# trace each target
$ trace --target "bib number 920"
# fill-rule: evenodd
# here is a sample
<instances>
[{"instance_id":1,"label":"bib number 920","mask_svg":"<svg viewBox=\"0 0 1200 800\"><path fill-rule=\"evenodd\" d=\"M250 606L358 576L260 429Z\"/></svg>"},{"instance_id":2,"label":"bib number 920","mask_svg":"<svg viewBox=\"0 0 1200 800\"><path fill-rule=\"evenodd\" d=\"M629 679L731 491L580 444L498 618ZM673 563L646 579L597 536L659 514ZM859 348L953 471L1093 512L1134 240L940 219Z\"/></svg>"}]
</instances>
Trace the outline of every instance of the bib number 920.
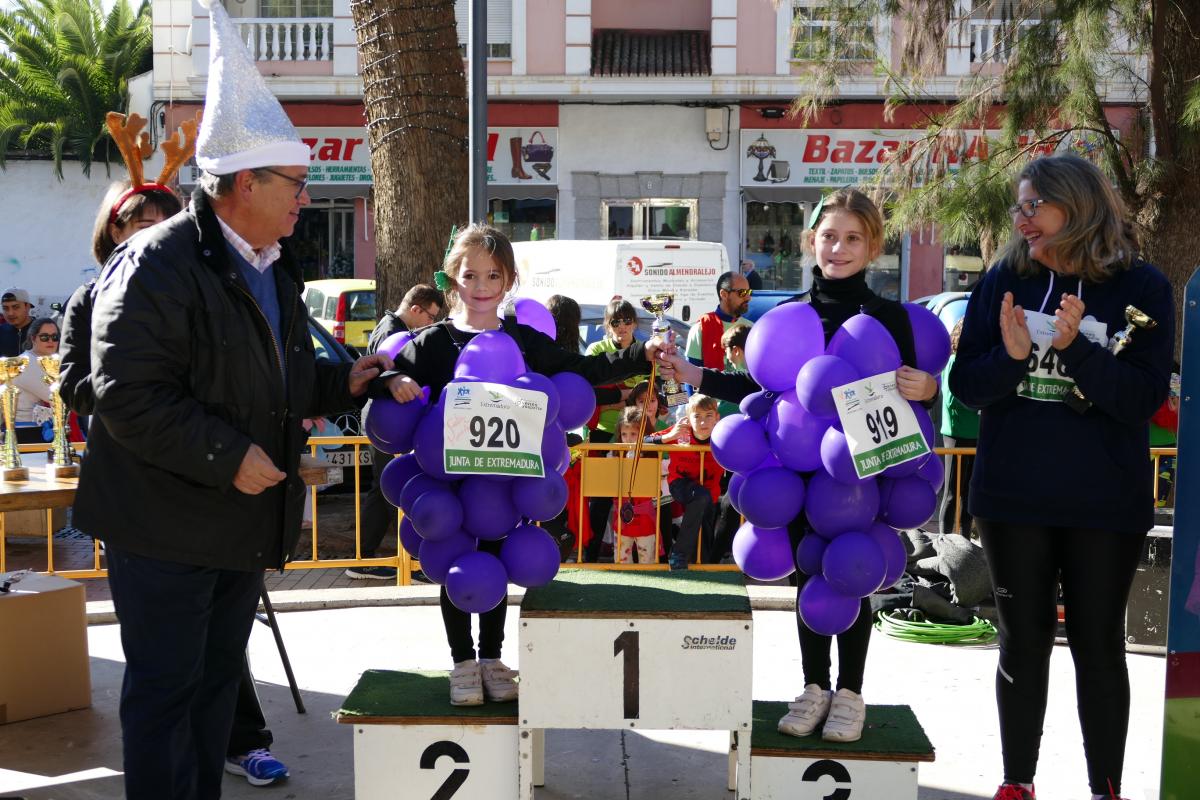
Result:
<instances>
[{"instance_id":1,"label":"bib number 920","mask_svg":"<svg viewBox=\"0 0 1200 800\"><path fill-rule=\"evenodd\" d=\"M520 446L520 432L517 423L511 419L504 419L497 417L485 417L477 415L471 417L469 423L470 445L475 448L505 448L514 449Z\"/></svg>"},{"instance_id":2,"label":"bib number 920","mask_svg":"<svg viewBox=\"0 0 1200 800\"><path fill-rule=\"evenodd\" d=\"M894 438L899 433L899 422L895 410L889 405L866 413L865 422L874 444L879 444L886 439Z\"/></svg>"}]
</instances>

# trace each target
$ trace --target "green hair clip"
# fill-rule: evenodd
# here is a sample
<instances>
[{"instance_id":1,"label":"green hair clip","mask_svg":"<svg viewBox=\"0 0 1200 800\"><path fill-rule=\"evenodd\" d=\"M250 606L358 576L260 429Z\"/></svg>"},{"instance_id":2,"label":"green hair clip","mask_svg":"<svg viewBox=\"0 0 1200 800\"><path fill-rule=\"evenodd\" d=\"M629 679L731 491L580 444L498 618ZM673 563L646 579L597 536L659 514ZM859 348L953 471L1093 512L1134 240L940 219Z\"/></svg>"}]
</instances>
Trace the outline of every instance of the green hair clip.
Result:
<instances>
[{"instance_id":1,"label":"green hair clip","mask_svg":"<svg viewBox=\"0 0 1200 800\"><path fill-rule=\"evenodd\" d=\"M444 293L450 288L451 282L449 275L443 270L438 270L433 274L433 278L435 286L438 290ZM451 229L449 237L443 258L443 262L448 257L454 244L454 240L458 231L457 225L453 225Z\"/></svg>"},{"instance_id":2,"label":"green hair clip","mask_svg":"<svg viewBox=\"0 0 1200 800\"><path fill-rule=\"evenodd\" d=\"M825 206L828 196L823 196L814 207L810 215L807 228L814 231L819 223L821 215Z\"/></svg>"}]
</instances>

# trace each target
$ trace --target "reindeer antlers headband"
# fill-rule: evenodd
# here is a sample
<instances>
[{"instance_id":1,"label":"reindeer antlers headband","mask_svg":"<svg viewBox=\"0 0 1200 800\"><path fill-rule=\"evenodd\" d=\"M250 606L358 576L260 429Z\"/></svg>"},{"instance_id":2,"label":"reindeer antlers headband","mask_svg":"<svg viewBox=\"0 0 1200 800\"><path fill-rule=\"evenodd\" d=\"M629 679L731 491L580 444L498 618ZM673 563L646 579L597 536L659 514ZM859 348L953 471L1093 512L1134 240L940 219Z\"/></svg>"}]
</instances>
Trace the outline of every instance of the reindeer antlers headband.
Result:
<instances>
[{"instance_id":1,"label":"reindeer antlers headband","mask_svg":"<svg viewBox=\"0 0 1200 800\"><path fill-rule=\"evenodd\" d=\"M136 114L125 115L110 111L106 116L106 124L122 155L130 176L131 188L120 196L110 211L110 223L115 221L122 206L133 196L151 191L173 192L167 184L194 154L197 132L202 113L198 111L193 119L186 120L181 124L179 133L180 143L175 133L159 146L166 156L164 167L155 181L145 183L142 162L152 154L148 136L144 130L147 120Z\"/></svg>"}]
</instances>

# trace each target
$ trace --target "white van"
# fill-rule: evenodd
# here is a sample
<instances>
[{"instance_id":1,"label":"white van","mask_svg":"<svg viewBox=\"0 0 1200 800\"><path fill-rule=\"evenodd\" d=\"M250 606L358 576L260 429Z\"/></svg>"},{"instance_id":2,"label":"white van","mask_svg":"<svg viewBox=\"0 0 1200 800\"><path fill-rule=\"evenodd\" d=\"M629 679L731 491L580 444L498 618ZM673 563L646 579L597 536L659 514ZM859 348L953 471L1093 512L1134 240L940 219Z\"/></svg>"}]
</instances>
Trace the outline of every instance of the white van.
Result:
<instances>
[{"instance_id":1,"label":"white van","mask_svg":"<svg viewBox=\"0 0 1200 800\"><path fill-rule=\"evenodd\" d=\"M722 243L668 240L545 240L533 242L518 242L513 244L520 283L518 294L544 302L554 294L567 295L580 304L606 304L618 294L639 307L642 297L663 292L674 293L674 304L667 315L686 322L693 322L716 306L718 301L716 286L718 277L731 269L726 248Z\"/></svg>"}]
</instances>

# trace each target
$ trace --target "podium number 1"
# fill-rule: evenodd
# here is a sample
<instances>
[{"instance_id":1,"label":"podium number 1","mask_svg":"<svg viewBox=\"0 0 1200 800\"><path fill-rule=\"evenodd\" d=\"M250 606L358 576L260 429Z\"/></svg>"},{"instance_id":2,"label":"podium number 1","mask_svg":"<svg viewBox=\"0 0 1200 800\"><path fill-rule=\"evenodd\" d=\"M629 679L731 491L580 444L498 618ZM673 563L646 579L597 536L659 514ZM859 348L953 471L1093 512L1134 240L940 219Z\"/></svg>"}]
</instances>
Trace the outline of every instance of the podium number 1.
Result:
<instances>
[{"instance_id":1,"label":"podium number 1","mask_svg":"<svg viewBox=\"0 0 1200 800\"><path fill-rule=\"evenodd\" d=\"M625 631L614 640L614 656L623 654L623 718L628 719L638 719L640 714L639 701L639 664L640 658L639 631Z\"/></svg>"}]
</instances>

